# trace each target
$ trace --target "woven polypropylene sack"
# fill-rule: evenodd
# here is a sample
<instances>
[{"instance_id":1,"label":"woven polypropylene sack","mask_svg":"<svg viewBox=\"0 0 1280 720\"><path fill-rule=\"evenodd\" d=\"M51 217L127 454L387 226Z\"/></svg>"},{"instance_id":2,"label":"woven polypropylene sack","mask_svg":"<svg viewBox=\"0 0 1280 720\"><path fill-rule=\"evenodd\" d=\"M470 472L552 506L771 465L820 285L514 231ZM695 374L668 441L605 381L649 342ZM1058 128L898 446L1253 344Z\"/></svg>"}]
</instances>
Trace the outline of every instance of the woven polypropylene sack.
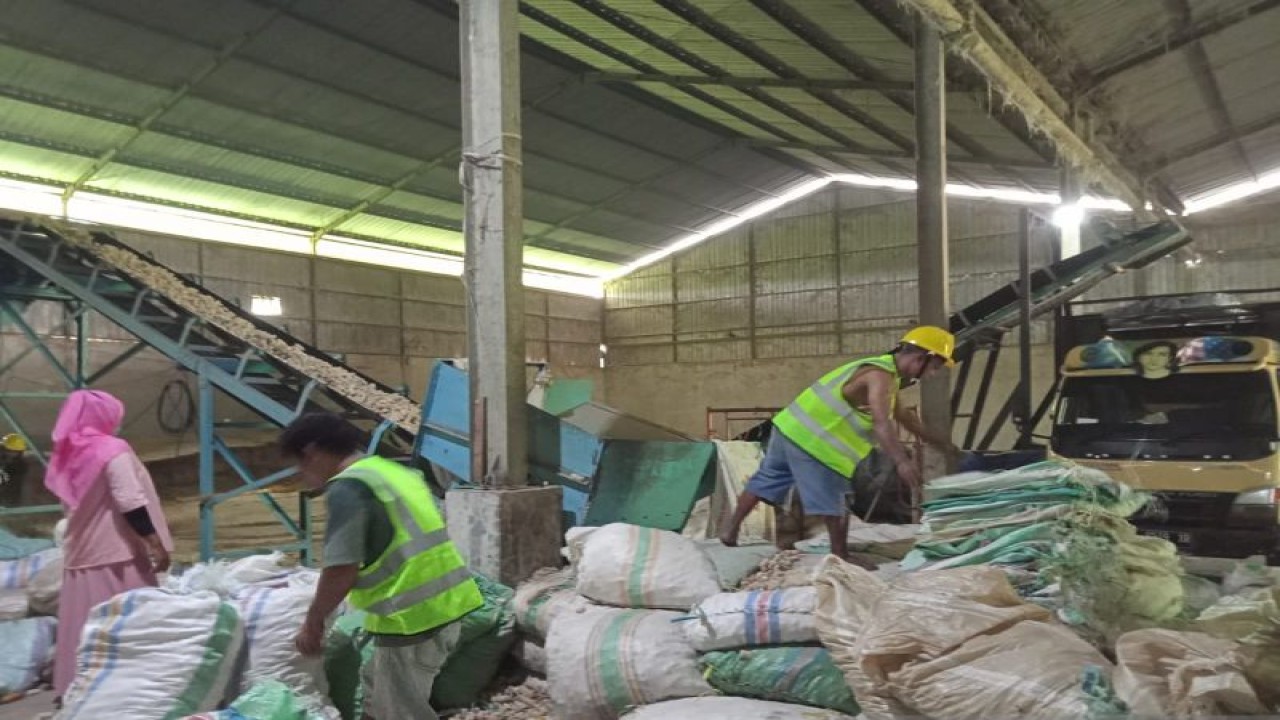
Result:
<instances>
[{"instance_id":1,"label":"woven polypropylene sack","mask_svg":"<svg viewBox=\"0 0 1280 720\"><path fill-rule=\"evenodd\" d=\"M560 618L554 625L547 644L549 686L558 717L576 720L612 720L631 707L664 700L712 694L713 690L702 677L694 652L673 620L679 617L676 613L646 610L592 609L580 615Z\"/></svg>"},{"instance_id":2,"label":"woven polypropylene sack","mask_svg":"<svg viewBox=\"0 0 1280 720\"><path fill-rule=\"evenodd\" d=\"M672 532L618 523L599 528L585 539L577 569L577 592L596 602L622 607L687 610L696 603L719 592L721 588L715 566L697 544Z\"/></svg>"},{"instance_id":3,"label":"woven polypropylene sack","mask_svg":"<svg viewBox=\"0 0 1280 720\"><path fill-rule=\"evenodd\" d=\"M56 616L58 612L59 600L63 577L63 558L58 557L40 570L31 579L26 589L30 611L34 614Z\"/></svg>"},{"instance_id":4,"label":"woven polypropylene sack","mask_svg":"<svg viewBox=\"0 0 1280 720\"><path fill-rule=\"evenodd\" d=\"M939 657L906 663L890 677L888 687L896 698L919 715L950 720L987 720L991 718L1084 718L1090 706L1090 700L1082 688L1085 669L1090 666L1111 670L1110 663L1093 647L1062 626L1043 622L1026 621L990 634L979 635Z\"/></svg>"},{"instance_id":5,"label":"woven polypropylene sack","mask_svg":"<svg viewBox=\"0 0 1280 720\"><path fill-rule=\"evenodd\" d=\"M811 643L818 640L814 617L817 601L817 591L813 586L769 591L754 591L713 595L694 606L690 611L688 620L682 623L685 634L694 648L700 652L745 647L786 644Z\"/></svg>"},{"instance_id":6,"label":"woven polypropylene sack","mask_svg":"<svg viewBox=\"0 0 1280 720\"><path fill-rule=\"evenodd\" d=\"M1267 712L1246 678L1241 647L1234 641L1215 638L1203 633L1149 629L1130 632L1120 637L1115 648L1117 664L1113 685L1118 696L1136 717L1201 718L1219 716L1260 714Z\"/></svg>"},{"instance_id":7,"label":"woven polypropylene sack","mask_svg":"<svg viewBox=\"0 0 1280 720\"><path fill-rule=\"evenodd\" d=\"M0 695L24 692L37 685L42 670L50 660L55 636L56 619L43 617L0 622L0 670Z\"/></svg>"},{"instance_id":8,"label":"woven polypropylene sack","mask_svg":"<svg viewBox=\"0 0 1280 720\"><path fill-rule=\"evenodd\" d=\"M808 706L734 697L701 697L657 703L638 708L623 716L626 720L853 720L852 716L833 711L817 709Z\"/></svg>"},{"instance_id":9,"label":"woven polypropylene sack","mask_svg":"<svg viewBox=\"0 0 1280 720\"><path fill-rule=\"evenodd\" d=\"M577 612L592 606L591 602L579 595L576 589L576 579L572 568L556 569L545 567L516 588L512 605L517 626L522 633L539 640L545 640L554 619L562 612Z\"/></svg>"},{"instance_id":10,"label":"woven polypropylene sack","mask_svg":"<svg viewBox=\"0 0 1280 720\"><path fill-rule=\"evenodd\" d=\"M55 548L50 548L14 560L0 560L0 590L18 590L25 589L31 581L42 569L61 557L61 551Z\"/></svg>"},{"instance_id":11,"label":"woven polypropylene sack","mask_svg":"<svg viewBox=\"0 0 1280 720\"><path fill-rule=\"evenodd\" d=\"M438 709L450 709L468 707L477 702L485 688L491 683L498 672L503 660L517 639L512 604L514 590L482 575L474 574L484 600L483 605L461 618L459 642L443 666L433 685L431 704Z\"/></svg>"},{"instance_id":12,"label":"woven polypropylene sack","mask_svg":"<svg viewBox=\"0 0 1280 720\"><path fill-rule=\"evenodd\" d=\"M790 646L707 653L699 659L709 683L716 689L728 695L807 705L857 715L860 709L841 671L832 661L828 650L821 647Z\"/></svg>"},{"instance_id":13,"label":"woven polypropylene sack","mask_svg":"<svg viewBox=\"0 0 1280 720\"><path fill-rule=\"evenodd\" d=\"M243 627L235 607L210 591L181 596L160 589L150 588L128 591L92 609L81 638L79 670L65 696L60 720L95 720L118 717L133 720L163 720L213 710L227 697L234 665L243 642Z\"/></svg>"},{"instance_id":14,"label":"woven polypropylene sack","mask_svg":"<svg viewBox=\"0 0 1280 720\"><path fill-rule=\"evenodd\" d=\"M317 573L305 571L284 578L273 584L261 584L247 587L237 593L233 600L245 623L245 665L240 687L247 688L270 681L280 682L297 695L297 702L318 716L336 720L340 715L328 699L329 692L322 655L306 656L297 652L295 641L305 621L315 594Z\"/></svg>"}]
</instances>

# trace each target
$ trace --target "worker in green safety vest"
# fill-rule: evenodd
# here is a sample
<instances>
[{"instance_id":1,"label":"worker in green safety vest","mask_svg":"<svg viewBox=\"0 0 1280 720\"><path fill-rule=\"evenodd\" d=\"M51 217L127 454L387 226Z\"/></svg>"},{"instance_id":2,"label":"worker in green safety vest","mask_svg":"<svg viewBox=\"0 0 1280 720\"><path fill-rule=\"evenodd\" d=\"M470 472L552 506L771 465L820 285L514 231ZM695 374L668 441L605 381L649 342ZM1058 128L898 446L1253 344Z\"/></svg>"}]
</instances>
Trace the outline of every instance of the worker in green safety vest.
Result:
<instances>
[{"instance_id":1,"label":"worker in green safety vest","mask_svg":"<svg viewBox=\"0 0 1280 720\"><path fill-rule=\"evenodd\" d=\"M921 473L898 437L894 420L921 439L950 453L959 453L949 437L926 430L915 414L897 404L898 391L954 364L954 335L938 327L924 326L910 330L890 352L849 362L823 376L772 419L774 428L762 464L745 486L729 525L719 537L725 545L736 545L741 524L761 501L781 509L794 488L805 515L822 516L829 532L832 553L846 558L851 481L858 464L877 448L888 456L896 468L899 480L917 491L922 485Z\"/></svg>"},{"instance_id":2,"label":"worker in green safety vest","mask_svg":"<svg viewBox=\"0 0 1280 720\"><path fill-rule=\"evenodd\" d=\"M302 654L317 654L322 650L327 619L343 601L366 613L365 630L372 636L375 649L363 672L365 718L376 720L436 720L430 702L434 679L459 640L459 618L483 605L482 595L465 563L448 536L443 518L421 474L387 459L363 454L364 442L361 432L333 413L311 413L296 419L281 434L280 446L285 455L296 461L303 484L312 491L324 491L328 511L321 577L304 624L295 643Z\"/></svg>"}]
</instances>

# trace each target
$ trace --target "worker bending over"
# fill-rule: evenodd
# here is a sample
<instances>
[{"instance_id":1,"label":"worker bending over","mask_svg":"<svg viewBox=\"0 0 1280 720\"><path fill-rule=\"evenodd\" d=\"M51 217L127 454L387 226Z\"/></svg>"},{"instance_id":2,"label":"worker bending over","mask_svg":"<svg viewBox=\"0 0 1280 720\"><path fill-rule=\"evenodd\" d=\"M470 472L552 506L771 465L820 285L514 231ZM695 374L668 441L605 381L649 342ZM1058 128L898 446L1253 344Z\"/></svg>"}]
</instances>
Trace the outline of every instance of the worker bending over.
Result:
<instances>
[{"instance_id":1,"label":"worker bending over","mask_svg":"<svg viewBox=\"0 0 1280 720\"><path fill-rule=\"evenodd\" d=\"M296 641L298 651L310 655L322 652L327 619L346 598L351 606L366 612L365 629L373 638L375 652L363 671L365 718L376 720L434 720L438 717L429 705L434 679L459 640L459 618L482 605L483 598L464 561L448 537L443 518L421 474L389 460L363 454L363 435L335 413L314 413L302 416L284 430L279 441L282 451L297 463L302 482L311 490L324 490L328 512L322 570L315 597Z\"/></svg>"},{"instance_id":2,"label":"worker bending over","mask_svg":"<svg viewBox=\"0 0 1280 720\"><path fill-rule=\"evenodd\" d=\"M729 526L719 538L725 545L736 545L741 524L761 500L781 509L794 486L805 514L823 517L829 533L832 553L847 558L848 500L855 468L877 447L894 462L899 480L917 492L922 484L920 472L898 437L894 420L921 439L950 453L959 453L948 437L927 431L913 412L897 405L897 391L954 364L954 336L941 328L923 325L908 332L892 352L856 360L827 373L772 419L774 428L762 464L745 486Z\"/></svg>"}]
</instances>

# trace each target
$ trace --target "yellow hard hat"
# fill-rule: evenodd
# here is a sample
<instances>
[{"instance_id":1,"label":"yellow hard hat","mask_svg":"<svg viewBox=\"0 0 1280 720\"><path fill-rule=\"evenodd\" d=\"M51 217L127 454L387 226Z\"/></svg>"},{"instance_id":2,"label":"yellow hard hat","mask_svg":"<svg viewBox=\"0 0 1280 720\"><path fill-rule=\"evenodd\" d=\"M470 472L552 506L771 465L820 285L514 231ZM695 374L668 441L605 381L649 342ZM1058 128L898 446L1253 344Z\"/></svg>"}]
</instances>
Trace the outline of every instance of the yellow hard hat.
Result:
<instances>
[{"instance_id":1,"label":"yellow hard hat","mask_svg":"<svg viewBox=\"0 0 1280 720\"><path fill-rule=\"evenodd\" d=\"M935 326L919 326L906 333L899 343L906 345L912 345L943 359L948 367L952 367L956 364L954 359L955 337L951 332Z\"/></svg>"},{"instance_id":2,"label":"yellow hard hat","mask_svg":"<svg viewBox=\"0 0 1280 720\"><path fill-rule=\"evenodd\" d=\"M11 433L4 436L0 441L4 449L13 452L26 452L28 448L26 440L22 436L15 433Z\"/></svg>"}]
</instances>

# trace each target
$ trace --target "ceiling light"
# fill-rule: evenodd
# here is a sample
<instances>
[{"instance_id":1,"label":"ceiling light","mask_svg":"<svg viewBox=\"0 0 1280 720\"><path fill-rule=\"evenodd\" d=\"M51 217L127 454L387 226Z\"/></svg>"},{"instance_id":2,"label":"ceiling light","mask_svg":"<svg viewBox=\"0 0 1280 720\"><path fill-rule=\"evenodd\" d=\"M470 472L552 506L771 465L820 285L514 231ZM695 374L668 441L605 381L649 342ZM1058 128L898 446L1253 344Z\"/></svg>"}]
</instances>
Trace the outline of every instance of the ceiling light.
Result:
<instances>
[{"instance_id":1,"label":"ceiling light","mask_svg":"<svg viewBox=\"0 0 1280 720\"><path fill-rule=\"evenodd\" d=\"M1060 228L1067 229L1072 229L1079 228L1084 219L1084 208L1078 203L1062 204L1055 208L1051 218L1054 225Z\"/></svg>"},{"instance_id":2,"label":"ceiling light","mask_svg":"<svg viewBox=\"0 0 1280 720\"><path fill-rule=\"evenodd\" d=\"M1244 182L1229 186L1188 200L1185 204L1184 215L1201 212L1221 206L1231 202L1253 196L1280 187L1280 168L1258 177L1257 180Z\"/></svg>"},{"instance_id":3,"label":"ceiling light","mask_svg":"<svg viewBox=\"0 0 1280 720\"><path fill-rule=\"evenodd\" d=\"M661 249L644 256L600 278L603 282L613 280L659 261L677 252L699 244L711 238L726 232L760 216L796 201L823 189L833 181L833 177L814 178L790 189L779 195L749 205L729 217L719 220L696 232L679 239Z\"/></svg>"}]
</instances>

